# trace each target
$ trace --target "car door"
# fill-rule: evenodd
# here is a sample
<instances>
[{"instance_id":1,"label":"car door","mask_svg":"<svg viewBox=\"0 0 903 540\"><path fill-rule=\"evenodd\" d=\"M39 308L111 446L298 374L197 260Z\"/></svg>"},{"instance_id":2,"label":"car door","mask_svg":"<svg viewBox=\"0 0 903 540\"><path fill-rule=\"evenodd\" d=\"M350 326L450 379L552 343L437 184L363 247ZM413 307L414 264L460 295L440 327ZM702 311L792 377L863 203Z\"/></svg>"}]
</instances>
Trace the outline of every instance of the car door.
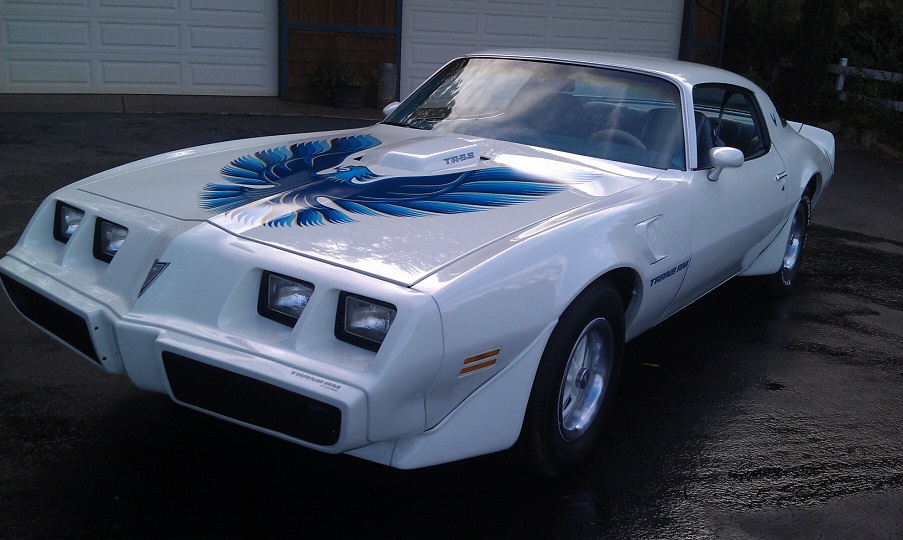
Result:
<instances>
[{"instance_id":1,"label":"car door","mask_svg":"<svg viewBox=\"0 0 903 540\"><path fill-rule=\"evenodd\" d=\"M789 203L789 192L786 188L786 170L782 158L772 145L762 114L753 94L742 88L725 85L701 85L694 88L694 108L697 131L698 150L697 167L692 173L689 186L693 218L692 258L682 285L674 304L675 311L738 273L755 259L779 232ZM717 180L710 180L711 167L708 150L713 146L728 146L742 150L745 160L739 168L725 168Z\"/></svg>"}]
</instances>

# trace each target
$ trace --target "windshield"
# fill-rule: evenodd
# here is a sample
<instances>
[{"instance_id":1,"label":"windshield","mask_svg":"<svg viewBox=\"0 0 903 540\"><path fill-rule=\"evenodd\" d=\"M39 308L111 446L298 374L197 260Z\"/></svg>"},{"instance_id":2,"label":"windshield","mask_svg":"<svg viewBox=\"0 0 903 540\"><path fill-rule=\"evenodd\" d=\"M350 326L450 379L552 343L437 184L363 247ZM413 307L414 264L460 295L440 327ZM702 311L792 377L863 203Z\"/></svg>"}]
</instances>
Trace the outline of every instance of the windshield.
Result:
<instances>
[{"instance_id":1,"label":"windshield","mask_svg":"<svg viewBox=\"0 0 903 540\"><path fill-rule=\"evenodd\" d=\"M611 69L537 61L483 58L471 58L454 61L431 78L385 120L387 124L496 139L662 169L685 169L683 126L681 121L679 89L673 84L657 77Z\"/></svg>"}]
</instances>

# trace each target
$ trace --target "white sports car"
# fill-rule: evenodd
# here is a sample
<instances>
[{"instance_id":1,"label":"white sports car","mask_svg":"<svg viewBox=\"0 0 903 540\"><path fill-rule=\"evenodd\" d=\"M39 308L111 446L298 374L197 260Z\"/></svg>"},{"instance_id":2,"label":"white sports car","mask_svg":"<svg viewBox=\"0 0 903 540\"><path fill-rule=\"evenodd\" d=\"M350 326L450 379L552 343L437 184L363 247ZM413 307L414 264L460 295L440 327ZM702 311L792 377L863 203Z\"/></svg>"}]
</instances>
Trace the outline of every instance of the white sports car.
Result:
<instances>
[{"instance_id":1,"label":"white sports car","mask_svg":"<svg viewBox=\"0 0 903 540\"><path fill-rule=\"evenodd\" d=\"M323 452L348 454L400 468L422 467L508 449L514 462L540 475L560 475L577 465L591 450L611 406L625 343L736 275L768 276L776 291L792 286L805 248L810 212L832 176L835 152L831 133L782 119L764 91L737 75L710 67L667 60L584 53L499 51L469 55L449 62L402 103L386 107L387 120L365 129L240 140L171 152L97 174L55 192L42 204L18 243L0 262L3 287L21 314L107 372L127 375L139 388L169 394L177 403Z\"/></svg>"}]
</instances>

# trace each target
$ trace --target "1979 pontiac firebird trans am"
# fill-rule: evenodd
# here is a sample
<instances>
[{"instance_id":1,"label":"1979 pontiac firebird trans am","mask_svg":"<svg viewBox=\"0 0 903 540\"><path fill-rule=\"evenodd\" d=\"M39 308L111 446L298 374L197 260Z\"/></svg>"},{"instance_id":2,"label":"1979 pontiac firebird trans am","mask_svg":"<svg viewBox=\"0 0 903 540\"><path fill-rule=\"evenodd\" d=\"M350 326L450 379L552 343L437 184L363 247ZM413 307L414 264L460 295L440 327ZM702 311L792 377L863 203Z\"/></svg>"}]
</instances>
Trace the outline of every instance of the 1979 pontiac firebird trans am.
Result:
<instances>
[{"instance_id":1,"label":"1979 pontiac firebird trans am","mask_svg":"<svg viewBox=\"0 0 903 540\"><path fill-rule=\"evenodd\" d=\"M514 462L539 475L554 476L570 470L589 454L611 407L625 343L734 276L762 276L778 292L793 286L805 248L811 211L833 174L835 148L830 132L784 120L763 91L741 77L718 69L675 61L574 52L495 51L452 60L401 103L387 106L385 121L366 129L248 139L180 150L102 172L57 191L42 204L16 246L0 262L6 294L25 317L107 372L127 375L139 388L168 394L179 404L324 452L348 454L400 468L416 468L508 449Z\"/></svg>"}]
</instances>

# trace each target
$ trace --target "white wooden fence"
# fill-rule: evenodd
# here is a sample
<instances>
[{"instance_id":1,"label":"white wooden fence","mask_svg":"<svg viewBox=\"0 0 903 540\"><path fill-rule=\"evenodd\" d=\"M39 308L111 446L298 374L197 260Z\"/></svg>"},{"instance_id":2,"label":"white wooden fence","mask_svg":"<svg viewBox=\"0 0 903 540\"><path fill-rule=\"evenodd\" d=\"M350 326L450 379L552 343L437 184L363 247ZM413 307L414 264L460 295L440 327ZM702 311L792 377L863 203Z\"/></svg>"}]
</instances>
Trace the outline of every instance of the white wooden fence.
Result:
<instances>
[{"instance_id":1,"label":"white wooden fence","mask_svg":"<svg viewBox=\"0 0 903 540\"><path fill-rule=\"evenodd\" d=\"M848 62L847 58L841 58L839 65L830 65L828 69L829 72L837 75L835 88L838 92L839 99L846 100L850 97L844 90L845 78L848 76L854 76L881 81L892 82L903 84L903 74L899 73L848 66ZM865 99L869 99L879 103L888 108L899 112L903 112L903 101L897 101L888 99L870 98L866 96Z\"/></svg>"}]
</instances>

